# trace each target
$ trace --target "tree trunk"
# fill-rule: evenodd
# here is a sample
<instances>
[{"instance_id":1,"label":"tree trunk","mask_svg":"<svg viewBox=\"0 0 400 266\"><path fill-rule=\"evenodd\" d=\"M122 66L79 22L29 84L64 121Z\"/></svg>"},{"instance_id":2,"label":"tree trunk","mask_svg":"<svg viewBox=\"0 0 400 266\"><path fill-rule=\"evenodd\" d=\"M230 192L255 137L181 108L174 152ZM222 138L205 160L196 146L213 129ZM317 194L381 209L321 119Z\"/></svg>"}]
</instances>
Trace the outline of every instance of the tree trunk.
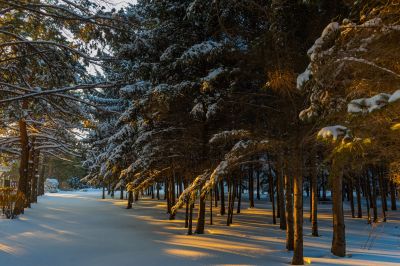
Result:
<instances>
[{"instance_id":1,"label":"tree trunk","mask_svg":"<svg viewBox=\"0 0 400 266\"><path fill-rule=\"evenodd\" d=\"M185 228L188 228L189 216L189 204L190 206L188 198L186 203L185 218Z\"/></svg>"},{"instance_id":2,"label":"tree trunk","mask_svg":"<svg viewBox=\"0 0 400 266\"><path fill-rule=\"evenodd\" d=\"M228 179L227 183L228 187L228 209L227 221L226 223L228 227L230 224L231 205L232 197L232 181Z\"/></svg>"},{"instance_id":3,"label":"tree trunk","mask_svg":"<svg viewBox=\"0 0 400 266\"><path fill-rule=\"evenodd\" d=\"M357 179L356 193L357 197L357 207L358 213L357 217L360 218L362 218L362 210L361 195L361 191L360 193L361 186L360 177L358 174Z\"/></svg>"},{"instance_id":4,"label":"tree trunk","mask_svg":"<svg viewBox=\"0 0 400 266\"><path fill-rule=\"evenodd\" d=\"M213 225L213 208L212 210L213 204L213 191L211 188L210 193L210 225Z\"/></svg>"},{"instance_id":5,"label":"tree trunk","mask_svg":"<svg viewBox=\"0 0 400 266\"><path fill-rule=\"evenodd\" d=\"M46 167L44 163L45 161L45 157L43 154L41 157L41 163L40 165L41 169L38 182L38 194L39 196L44 195L44 187L45 173Z\"/></svg>"},{"instance_id":6,"label":"tree trunk","mask_svg":"<svg viewBox=\"0 0 400 266\"><path fill-rule=\"evenodd\" d=\"M241 211L241 205L242 189L242 176L243 175L239 174L238 190L238 198L237 213L239 214Z\"/></svg>"},{"instance_id":7,"label":"tree trunk","mask_svg":"<svg viewBox=\"0 0 400 266\"><path fill-rule=\"evenodd\" d=\"M377 201L376 184L375 171L373 171L371 177L372 184L371 185L372 192L373 210L373 221L374 223L378 222L378 218Z\"/></svg>"},{"instance_id":8,"label":"tree trunk","mask_svg":"<svg viewBox=\"0 0 400 266\"><path fill-rule=\"evenodd\" d=\"M275 205L274 187L273 177L272 175L272 171L270 171L269 178L269 192L271 200L272 210L273 220L273 224L276 224L276 220Z\"/></svg>"},{"instance_id":9,"label":"tree trunk","mask_svg":"<svg viewBox=\"0 0 400 266\"><path fill-rule=\"evenodd\" d=\"M219 195L218 183L215 187L215 190L214 195L215 195L214 199L215 205L214 205L216 209L218 207Z\"/></svg>"},{"instance_id":10,"label":"tree trunk","mask_svg":"<svg viewBox=\"0 0 400 266\"><path fill-rule=\"evenodd\" d=\"M286 230L286 218L285 213L284 194L284 186L283 173L281 172L282 173L277 173L278 193L279 197L278 198L278 203L280 211L280 229L282 230Z\"/></svg>"},{"instance_id":11,"label":"tree trunk","mask_svg":"<svg viewBox=\"0 0 400 266\"><path fill-rule=\"evenodd\" d=\"M102 188L102 199L105 199L105 185L103 185Z\"/></svg>"},{"instance_id":12,"label":"tree trunk","mask_svg":"<svg viewBox=\"0 0 400 266\"><path fill-rule=\"evenodd\" d=\"M390 186L391 202L391 210L397 210L396 201L396 186L394 182L392 181L391 180L389 184Z\"/></svg>"},{"instance_id":13,"label":"tree trunk","mask_svg":"<svg viewBox=\"0 0 400 266\"><path fill-rule=\"evenodd\" d=\"M387 206L386 195L386 191L384 188L384 184L383 175L382 171L379 171L378 181L379 183L379 187L380 193L379 193L381 197L381 205L382 211L383 221L386 222L386 216Z\"/></svg>"},{"instance_id":14,"label":"tree trunk","mask_svg":"<svg viewBox=\"0 0 400 266\"><path fill-rule=\"evenodd\" d=\"M256 179L257 185L257 200L260 200L260 171L257 171L257 181Z\"/></svg>"},{"instance_id":15,"label":"tree trunk","mask_svg":"<svg viewBox=\"0 0 400 266\"><path fill-rule=\"evenodd\" d=\"M318 167L314 164L313 166L312 164L311 185L311 196L312 200L311 211L312 234L312 236L319 237L318 230L318 181L317 177L318 175L316 167Z\"/></svg>"},{"instance_id":16,"label":"tree trunk","mask_svg":"<svg viewBox=\"0 0 400 266\"><path fill-rule=\"evenodd\" d=\"M134 192L130 191L128 192L128 196L127 209L131 209L132 208L133 198L133 193Z\"/></svg>"},{"instance_id":17,"label":"tree trunk","mask_svg":"<svg viewBox=\"0 0 400 266\"><path fill-rule=\"evenodd\" d=\"M24 198L21 199L15 204L14 213L16 215L23 213L26 200L27 200L28 177L29 157L29 142L27 130L27 125L24 117L21 117L19 121L20 144L21 148L21 152L19 172L18 192L22 194ZM28 107L28 102L24 101L22 105L22 110L26 110Z\"/></svg>"},{"instance_id":18,"label":"tree trunk","mask_svg":"<svg viewBox=\"0 0 400 266\"><path fill-rule=\"evenodd\" d=\"M202 192L200 196L199 207L198 216L196 228L195 233L198 234L204 234L205 220L205 216L206 202L205 195L202 195Z\"/></svg>"},{"instance_id":19,"label":"tree trunk","mask_svg":"<svg viewBox=\"0 0 400 266\"><path fill-rule=\"evenodd\" d=\"M285 175L285 179L286 199L286 219L287 223L286 234L286 248L290 251L292 251L294 247L294 223L293 218L294 220L293 213L293 206L292 187L291 180L288 175Z\"/></svg>"},{"instance_id":20,"label":"tree trunk","mask_svg":"<svg viewBox=\"0 0 400 266\"><path fill-rule=\"evenodd\" d=\"M189 211L189 215L188 230L188 235L192 235L192 227L193 215L194 203L191 203L190 206Z\"/></svg>"},{"instance_id":21,"label":"tree trunk","mask_svg":"<svg viewBox=\"0 0 400 266\"><path fill-rule=\"evenodd\" d=\"M254 184L253 173L253 169L251 166L248 172L249 176L248 181L249 179L249 194L250 208L253 208L255 206L254 203Z\"/></svg>"},{"instance_id":22,"label":"tree trunk","mask_svg":"<svg viewBox=\"0 0 400 266\"><path fill-rule=\"evenodd\" d=\"M220 206L220 214L223 215L225 214L225 203L224 186L224 182L222 179L220 182L220 201L221 199Z\"/></svg>"},{"instance_id":23,"label":"tree trunk","mask_svg":"<svg viewBox=\"0 0 400 266\"><path fill-rule=\"evenodd\" d=\"M304 265L303 248L303 190L302 177L301 173L296 173L294 180L294 251L292 261L292 265ZM300 171L300 169L297 170Z\"/></svg>"},{"instance_id":24,"label":"tree trunk","mask_svg":"<svg viewBox=\"0 0 400 266\"><path fill-rule=\"evenodd\" d=\"M349 177L348 184L348 192L350 200L351 214L353 219L354 217L355 219L355 211L354 202L353 189L354 191L353 185L353 181L351 177Z\"/></svg>"},{"instance_id":25,"label":"tree trunk","mask_svg":"<svg viewBox=\"0 0 400 266\"><path fill-rule=\"evenodd\" d=\"M345 225L344 221L342 189L343 175L341 168L340 170L333 170L334 176L332 182L332 199L333 209L332 207L333 213L333 237L331 250L332 254L340 257L344 257L346 252L345 229Z\"/></svg>"},{"instance_id":26,"label":"tree trunk","mask_svg":"<svg viewBox=\"0 0 400 266\"><path fill-rule=\"evenodd\" d=\"M370 199L369 201L370 196L369 189L368 190L369 184L368 175L365 176L364 188L365 192L364 195L366 199L367 217L367 223L370 224L371 222L370 205Z\"/></svg>"},{"instance_id":27,"label":"tree trunk","mask_svg":"<svg viewBox=\"0 0 400 266\"><path fill-rule=\"evenodd\" d=\"M36 203L37 203L38 192L38 188L39 170L40 152L40 150L36 150L38 151L35 151L34 156L33 166L34 170L32 183L31 202Z\"/></svg>"},{"instance_id":28,"label":"tree trunk","mask_svg":"<svg viewBox=\"0 0 400 266\"><path fill-rule=\"evenodd\" d=\"M121 185L120 190L120 199L123 200L124 196L123 198L124 192L123 194L124 188L123 190L123 185Z\"/></svg>"}]
</instances>

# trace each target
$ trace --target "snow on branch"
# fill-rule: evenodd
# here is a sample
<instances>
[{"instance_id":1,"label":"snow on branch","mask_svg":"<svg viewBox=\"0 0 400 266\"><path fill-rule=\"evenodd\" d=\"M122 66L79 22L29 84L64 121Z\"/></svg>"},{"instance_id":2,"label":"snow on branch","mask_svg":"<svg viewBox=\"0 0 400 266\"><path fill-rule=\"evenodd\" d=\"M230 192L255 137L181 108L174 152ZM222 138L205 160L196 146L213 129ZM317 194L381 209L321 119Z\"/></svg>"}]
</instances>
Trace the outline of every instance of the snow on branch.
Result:
<instances>
[{"instance_id":1,"label":"snow on branch","mask_svg":"<svg viewBox=\"0 0 400 266\"><path fill-rule=\"evenodd\" d=\"M331 139L334 141L336 141L339 137L343 137L345 139L350 137L350 132L348 128L344 126L338 125L334 125L336 126L330 126L322 128L318 133L317 136L320 139L327 140Z\"/></svg>"},{"instance_id":2,"label":"snow on branch","mask_svg":"<svg viewBox=\"0 0 400 266\"><path fill-rule=\"evenodd\" d=\"M238 140L248 138L252 135L251 134L249 131L245 130L232 130L228 131L225 131L215 134L209 141L210 144L219 144L229 142L227 141Z\"/></svg>"},{"instance_id":3,"label":"snow on branch","mask_svg":"<svg viewBox=\"0 0 400 266\"><path fill-rule=\"evenodd\" d=\"M400 74L397 73L387 68L380 66L379 66L372 62L365 59L352 57L346 57L338 59L337 58L336 62L345 61L356 62L369 65L370 66L374 67L391 74L396 76L396 77L400 78Z\"/></svg>"},{"instance_id":4,"label":"snow on branch","mask_svg":"<svg viewBox=\"0 0 400 266\"><path fill-rule=\"evenodd\" d=\"M205 183L210 173L209 171L205 171L205 172L197 176L194 180L190 185L190 186L185 189L182 193L178 199L176 204L172 207L171 212L172 215L176 214L176 213L188 200L192 199L192 195L197 191L201 189Z\"/></svg>"},{"instance_id":5,"label":"snow on branch","mask_svg":"<svg viewBox=\"0 0 400 266\"><path fill-rule=\"evenodd\" d=\"M355 99L351 101L348 105L347 112L350 113L356 114L361 113L370 113L376 110L378 110L384 107L390 103L394 103L394 102L399 100L400 98L400 90L396 90L393 94L384 93L380 93L376 95L369 98L365 98Z\"/></svg>"}]
</instances>

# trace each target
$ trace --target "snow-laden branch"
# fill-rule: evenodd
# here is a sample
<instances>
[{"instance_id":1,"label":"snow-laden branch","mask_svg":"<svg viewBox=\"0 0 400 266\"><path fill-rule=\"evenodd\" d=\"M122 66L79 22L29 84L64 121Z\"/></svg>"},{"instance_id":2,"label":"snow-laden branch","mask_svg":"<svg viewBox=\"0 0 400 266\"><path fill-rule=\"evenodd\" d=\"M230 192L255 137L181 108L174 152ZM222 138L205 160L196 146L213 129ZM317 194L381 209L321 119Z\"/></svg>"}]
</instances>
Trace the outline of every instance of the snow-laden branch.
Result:
<instances>
[{"instance_id":1,"label":"snow-laden branch","mask_svg":"<svg viewBox=\"0 0 400 266\"><path fill-rule=\"evenodd\" d=\"M65 88L52 89L30 93L25 94L20 96L10 98L2 100L0 100L0 104L15 101L46 95L64 92L75 90L83 90L92 89L103 88L101 89L107 88L111 88L117 86L118 82L101 82L97 83L87 84L82 84L73 86L63 87ZM15 87L14 85L6 83L8 85L6 86Z\"/></svg>"}]
</instances>

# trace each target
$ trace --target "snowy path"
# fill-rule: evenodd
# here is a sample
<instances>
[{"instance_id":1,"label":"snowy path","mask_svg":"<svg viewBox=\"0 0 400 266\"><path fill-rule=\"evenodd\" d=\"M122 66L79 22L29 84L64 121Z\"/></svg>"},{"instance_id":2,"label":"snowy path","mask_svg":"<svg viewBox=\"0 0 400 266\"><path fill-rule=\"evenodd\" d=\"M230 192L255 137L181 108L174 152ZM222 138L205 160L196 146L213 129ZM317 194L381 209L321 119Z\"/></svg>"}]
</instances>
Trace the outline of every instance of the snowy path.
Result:
<instances>
[{"instance_id":1,"label":"snowy path","mask_svg":"<svg viewBox=\"0 0 400 266\"><path fill-rule=\"evenodd\" d=\"M277 225L270 224L270 211L264 208L268 204L257 204L255 209L243 209L244 215L234 216L234 224L230 227L224 226L224 218L215 217L216 226L207 226L207 234L200 236L186 236L182 216L178 215L177 220L168 222L165 214L164 203L150 200L143 200L131 210L124 210L125 202L117 200L100 200L100 192L67 192L47 195L17 220L0 220L0 266L72 266L77 265L94 266L157 265L216 265L220 264L273 265L284 265L290 262L291 253L284 250L284 232L280 231ZM368 238L369 229L364 220L350 219L346 220L349 258L341 259L331 256L329 251L331 238L330 217L323 212L329 212L329 206L320 205L321 211L320 232L322 236L318 238L310 237L309 222L305 220L305 256L311 259L312 265L400 265L400 219L397 212L389 212L389 222L377 228L378 237L370 251L361 248Z\"/></svg>"}]
</instances>

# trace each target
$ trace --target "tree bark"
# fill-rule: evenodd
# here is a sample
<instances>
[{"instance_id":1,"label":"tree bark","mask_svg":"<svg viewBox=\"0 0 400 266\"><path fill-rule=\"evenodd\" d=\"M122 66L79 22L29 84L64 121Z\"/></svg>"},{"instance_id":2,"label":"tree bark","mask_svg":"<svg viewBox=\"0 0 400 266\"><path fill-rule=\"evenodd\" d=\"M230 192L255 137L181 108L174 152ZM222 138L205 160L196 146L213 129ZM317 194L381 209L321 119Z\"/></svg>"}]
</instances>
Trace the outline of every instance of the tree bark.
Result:
<instances>
[{"instance_id":1,"label":"tree bark","mask_svg":"<svg viewBox=\"0 0 400 266\"><path fill-rule=\"evenodd\" d=\"M396 199L396 186L394 182L392 181L390 181L390 186L391 202L391 210L397 210Z\"/></svg>"},{"instance_id":2,"label":"tree bark","mask_svg":"<svg viewBox=\"0 0 400 266\"><path fill-rule=\"evenodd\" d=\"M15 215L18 215L24 212L24 207L27 200L28 177L29 157L29 141L26 121L24 116L19 119L19 126L20 140L21 152L19 172L18 193L22 194L24 198L20 199L15 205L14 212ZM28 102L24 101L22 105L22 111L25 112L28 107Z\"/></svg>"},{"instance_id":3,"label":"tree bark","mask_svg":"<svg viewBox=\"0 0 400 266\"><path fill-rule=\"evenodd\" d=\"M130 191L128 192L128 196L127 209L131 209L132 208L133 198L133 193L134 192Z\"/></svg>"},{"instance_id":4,"label":"tree bark","mask_svg":"<svg viewBox=\"0 0 400 266\"><path fill-rule=\"evenodd\" d=\"M312 236L319 237L318 228L318 181L317 177L318 175L315 163L312 165L311 182L311 196L312 200L311 211L312 234Z\"/></svg>"},{"instance_id":5,"label":"tree bark","mask_svg":"<svg viewBox=\"0 0 400 266\"><path fill-rule=\"evenodd\" d=\"M276 218L275 203L274 188L274 184L273 180L272 171L270 171L269 178L269 191L271 202L272 208L273 224L276 224Z\"/></svg>"},{"instance_id":6,"label":"tree bark","mask_svg":"<svg viewBox=\"0 0 400 266\"><path fill-rule=\"evenodd\" d=\"M225 201L224 186L224 182L222 179L220 182L220 201L221 199L220 206L220 214L223 215L225 214Z\"/></svg>"},{"instance_id":7,"label":"tree bark","mask_svg":"<svg viewBox=\"0 0 400 266\"><path fill-rule=\"evenodd\" d=\"M353 189L354 191L353 185L353 181L351 177L349 177L348 184L348 192L350 200L351 214L353 219L354 217L355 219L355 211L354 202Z\"/></svg>"},{"instance_id":8,"label":"tree bark","mask_svg":"<svg viewBox=\"0 0 400 266\"><path fill-rule=\"evenodd\" d=\"M285 213L284 194L284 185L283 176L282 172L278 173L277 174L278 192L279 197L277 198L279 199L278 202L280 213L280 229L282 230L286 230L286 218Z\"/></svg>"},{"instance_id":9,"label":"tree bark","mask_svg":"<svg viewBox=\"0 0 400 266\"><path fill-rule=\"evenodd\" d=\"M254 203L254 184L253 173L253 169L251 166L248 172L249 176L248 178L249 182L249 194L250 208L253 208L255 206Z\"/></svg>"},{"instance_id":10,"label":"tree bark","mask_svg":"<svg viewBox=\"0 0 400 266\"><path fill-rule=\"evenodd\" d=\"M198 234L204 234L205 220L205 212L206 204L205 195L202 195L201 193L199 203L199 207L197 223L195 233Z\"/></svg>"},{"instance_id":11,"label":"tree bark","mask_svg":"<svg viewBox=\"0 0 400 266\"><path fill-rule=\"evenodd\" d=\"M362 218L362 213L361 192L360 193L361 187L360 177L358 174L357 179L356 193L357 197L357 207L358 213L357 217L360 218Z\"/></svg>"},{"instance_id":12,"label":"tree bark","mask_svg":"<svg viewBox=\"0 0 400 266\"><path fill-rule=\"evenodd\" d=\"M291 180L288 175L285 175L285 179L286 199L286 219L287 223L286 234L286 247L289 251L293 250L294 246L294 227L293 206L292 189Z\"/></svg>"},{"instance_id":13,"label":"tree bark","mask_svg":"<svg viewBox=\"0 0 400 266\"><path fill-rule=\"evenodd\" d=\"M193 221L192 223L193 219L193 215L194 203L191 203L190 206L189 211L189 215L188 230L188 235L192 235L192 231Z\"/></svg>"},{"instance_id":14,"label":"tree bark","mask_svg":"<svg viewBox=\"0 0 400 266\"><path fill-rule=\"evenodd\" d=\"M257 181L256 179L257 185L257 200L260 200L260 171L257 171Z\"/></svg>"},{"instance_id":15,"label":"tree bark","mask_svg":"<svg viewBox=\"0 0 400 266\"><path fill-rule=\"evenodd\" d=\"M294 180L294 251L292 261L292 265L304 265L303 248L303 190L302 177L301 173L296 173Z\"/></svg>"},{"instance_id":16,"label":"tree bark","mask_svg":"<svg viewBox=\"0 0 400 266\"><path fill-rule=\"evenodd\" d=\"M376 173L377 172L373 171L371 177L372 184L371 185L372 192L373 210L373 221L374 223L378 222L378 216L377 201L376 184L376 179L375 175Z\"/></svg>"},{"instance_id":17,"label":"tree bark","mask_svg":"<svg viewBox=\"0 0 400 266\"><path fill-rule=\"evenodd\" d=\"M242 189L242 175L240 174L239 173L238 189L238 198L237 213L239 214L241 211L241 205Z\"/></svg>"},{"instance_id":18,"label":"tree bark","mask_svg":"<svg viewBox=\"0 0 400 266\"><path fill-rule=\"evenodd\" d=\"M335 169L332 171L334 175L332 182L332 199L333 209L332 207L333 213L333 237L331 250L332 254L340 257L344 257L346 253L345 228L343 208L342 186L343 178L343 174L341 169ZM333 168L337 168L334 165ZM332 163L335 164L335 162Z\"/></svg>"}]
</instances>

